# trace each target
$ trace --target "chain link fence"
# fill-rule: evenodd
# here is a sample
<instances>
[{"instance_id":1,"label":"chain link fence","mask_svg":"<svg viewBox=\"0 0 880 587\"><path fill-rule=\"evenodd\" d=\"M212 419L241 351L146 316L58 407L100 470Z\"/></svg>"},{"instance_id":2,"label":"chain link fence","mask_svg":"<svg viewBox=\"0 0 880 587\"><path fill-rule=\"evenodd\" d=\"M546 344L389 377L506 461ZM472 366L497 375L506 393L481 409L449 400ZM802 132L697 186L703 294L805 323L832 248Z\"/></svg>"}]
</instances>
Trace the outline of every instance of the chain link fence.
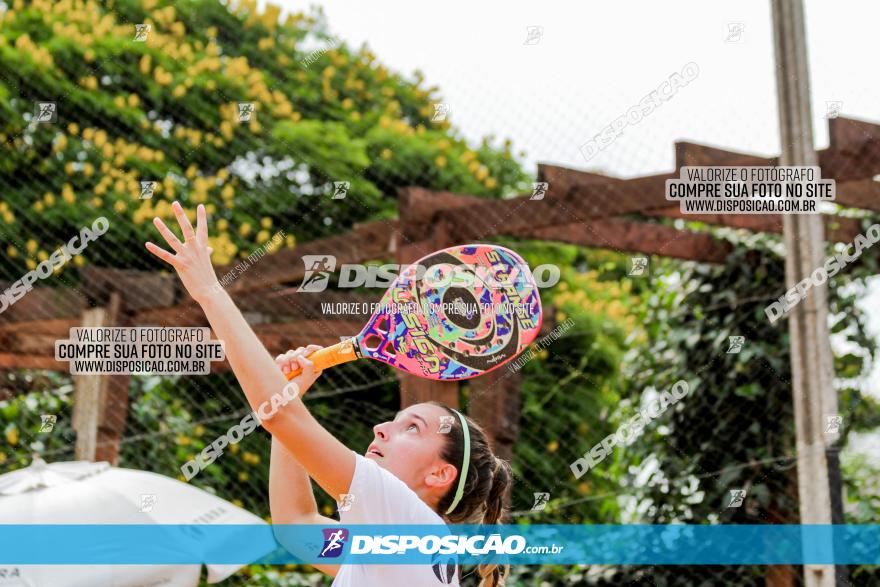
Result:
<instances>
[{"instance_id":1,"label":"chain link fence","mask_svg":"<svg viewBox=\"0 0 880 587\"><path fill-rule=\"evenodd\" d=\"M441 92L383 66L366 46L355 51L335 36L319 11L292 15L281 24L276 9L203 0L181 4L148 0L0 3L0 110L0 279L5 290L102 215L111 228L0 313L0 428L0 474L26 466L35 453L50 462L74 460L73 378L46 368L43 351L89 308L106 305L115 284L95 281L88 269L111 268L152 274L127 300L127 313L150 323L165 308L176 307L173 324L203 324L196 309L181 307L175 279L141 245L156 238L150 220L155 216L171 219L170 202L209 207L217 276L235 275L231 282L273 280L288 251L377 222L382 243L416 246L442 222L430 214L412 227L399 226L398 190L412 185L495 201L498 208L481 207L469 237L512 247L534 267L545 262L562 268L559 284L541 291L543 304L566 329L518 369L518 414L511 451L516 482L510 496L509 522L548 524L790 524L799 522L794 417L787 322L770 323L763 309L786 291L780 225L751 233L731 223L694 222L639 205L612 220L589 215L633 198L632 183L572 171L532 173L507 141L467 142L450 123ZM131 376L124 410L105 415L108 428L120 430L119 465L183 479L180 467L250 411L231 372L198 377ZM827 424L841 427L840 486L846 523L878 523L878 400L869 380L876 348L863 298L878 270L875 254L864 254L829 281L839 412ZM399 378L385 366L364 361L328 370L309 394L307 404L320 423L355 450L362 451L372 439L372 426L393 417L400 405ZM552 566L513 568L509 585L802 585L801 566ZM269 436L262 429L230 448L190 482L268 520ZM868 183L880 170L875 130L867 124L821 162L835 171L841 193L875 193ZM290 279L272 281L273 305L247 310L258 332L284 342L284 324L307 313ZM306 567L269 568L251 565L223 585L329 585L330 581ZM641 125L613 148L644 176L654 173L654 127ZM829 256L876 220L872 215L839 205L827 227ZM310 302L303 332L325 340L339 335L339 321ZM851 585L880 585L876 567L847 568ZM338 288L335 278L320 299L352 294L378 297L380 290ZM700 235L711 235L729 248L711 264L697 261L714 249ZM542 214L555 219L543 233L522 224ZM336 503L316 490L320 512L333 516ZM590 138L569 134L551 139L584 147ZM344 240L328 242L326 254L349 254ZM688 391L671 403L662 397L684 381ZM475 387L465 382L459 391L466 410ZM395 262L392 251L365 261ZM560 185L585 190L573 199ZM536 112L536 129L552 112ZM281 230L282 245L266 247ZM470 569L462 585L477 584ZM510 196L532 195L500 206Z\"/></svg>"}]
</instances>

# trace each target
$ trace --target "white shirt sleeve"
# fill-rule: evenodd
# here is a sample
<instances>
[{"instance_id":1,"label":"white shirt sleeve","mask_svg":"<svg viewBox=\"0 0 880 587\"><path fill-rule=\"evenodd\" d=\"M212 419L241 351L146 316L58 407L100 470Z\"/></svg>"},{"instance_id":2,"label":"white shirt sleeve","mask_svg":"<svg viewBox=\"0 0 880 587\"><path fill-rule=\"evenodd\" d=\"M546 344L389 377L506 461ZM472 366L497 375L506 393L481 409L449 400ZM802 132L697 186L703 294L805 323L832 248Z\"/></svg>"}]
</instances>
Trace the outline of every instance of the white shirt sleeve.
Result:
<instances>
[{"instance_id":1,"label":"white shirt sleeve","mask_svg":"<svg viewBox=\"0 0 880 587\"><path fill-rule=\"evenodd\" d=\"M393 474L381 467L374 461L355 453L356 461L355 470L349 491L350 499L350 508L343 512L344 507L340 507L340 524L444 524L443 519L425 503L402 481Z\"/></svg>"}]
</instances>

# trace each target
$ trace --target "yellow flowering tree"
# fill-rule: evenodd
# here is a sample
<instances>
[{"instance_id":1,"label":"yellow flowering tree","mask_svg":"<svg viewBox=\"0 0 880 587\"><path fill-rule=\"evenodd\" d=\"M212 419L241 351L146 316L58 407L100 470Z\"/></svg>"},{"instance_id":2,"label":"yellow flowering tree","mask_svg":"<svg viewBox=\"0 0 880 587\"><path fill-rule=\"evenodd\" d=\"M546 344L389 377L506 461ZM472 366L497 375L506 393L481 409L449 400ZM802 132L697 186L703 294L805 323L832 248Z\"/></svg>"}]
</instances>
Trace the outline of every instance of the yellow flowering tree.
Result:
<instances>
[{"instance_id":1,"label":"yellow flowering tree","mask_svg":"<svg viewBox=\"0 0 880 587\"><path fill-rule=\"evenodd\" d=\"M17 278L102 214L111 221L110 232L75 262L148 269L160 267L140 246L155 234L148 220L155 216L171 218L170 201L179 200L189 209L204 202L214 218L212 247L217 265L248 256L283 228L287 246L346 231L357 222L393 214L397 187L413 184L492 197L523 189L525 176L507 144L468 145L452 127L437 87L426 87L421 72L407 77L386 68L366 46L355 50L329 35L321 11L290 14L282 23L279 9L271 5L259 13L253 0L235 3L234 9L217 0L196 0L183 3L156 0L12 1L0 15L0 233L5 253L0 278ZM336 181L346 185L345 198L333 199ZM43 121L41 103L55 103Z\"/></svg>"}]
</instances>

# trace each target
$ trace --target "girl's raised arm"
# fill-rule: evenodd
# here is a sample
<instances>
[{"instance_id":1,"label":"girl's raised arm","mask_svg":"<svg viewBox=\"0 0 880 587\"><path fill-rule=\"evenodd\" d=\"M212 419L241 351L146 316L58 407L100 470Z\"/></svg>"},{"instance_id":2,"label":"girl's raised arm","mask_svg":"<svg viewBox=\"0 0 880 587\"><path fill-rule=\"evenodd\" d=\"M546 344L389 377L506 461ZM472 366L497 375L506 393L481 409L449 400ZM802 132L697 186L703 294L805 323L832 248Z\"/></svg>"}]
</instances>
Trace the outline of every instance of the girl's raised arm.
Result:
<instances>
[{"instance_id":1,"label":"girl's raised arm","mask_svg":"<svg viewBox=\"0 0 880 587\"><path fill-rule=\"evenodd\" d=\"M216 336L224 343L225 355L253 410L259 414L268 413L274 397L276 406L279 399L287 397L284 388L289 383L224 289L220 287L210 260L206 212L203 204L197 207L197 228L194 230L178 201L172 207L184 237L182 243L160 218L154 218L154 223L174 254L150 242L145 244L149 251L173 267L191 296L202 308ZM273 436L277 438L317 483L335 499L349 490L355 467L355 455L315 420L298 396L261 423ZM307 367L313 370L310 362L306 362Z\"/></svg>"}]
</instances>

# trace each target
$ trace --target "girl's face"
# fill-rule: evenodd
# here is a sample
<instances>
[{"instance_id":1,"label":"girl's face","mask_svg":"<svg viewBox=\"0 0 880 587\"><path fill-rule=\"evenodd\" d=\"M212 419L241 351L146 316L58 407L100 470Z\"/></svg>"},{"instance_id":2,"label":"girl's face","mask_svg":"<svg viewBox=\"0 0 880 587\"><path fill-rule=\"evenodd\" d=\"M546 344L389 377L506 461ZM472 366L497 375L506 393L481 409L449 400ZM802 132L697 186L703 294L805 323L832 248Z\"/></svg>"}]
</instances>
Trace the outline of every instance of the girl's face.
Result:
<instances>
[{"instance_id":1,"label":"girl's face","mask_svg":"<svg viewBox=\"0 0 880 587\"><path fill-rule=\"evenodd\" d=\"M458 468L442 460L441 454L448 439L447 435L441 432L442 418L451 416L444 407L423 403L411 406L398 413L393 421L378 424L374 428L374 442L368 447L365 457L373 460L400 479L429 503L436 494L437 499L445 493L456 478Z\"/></svg>"}]
</instances>

